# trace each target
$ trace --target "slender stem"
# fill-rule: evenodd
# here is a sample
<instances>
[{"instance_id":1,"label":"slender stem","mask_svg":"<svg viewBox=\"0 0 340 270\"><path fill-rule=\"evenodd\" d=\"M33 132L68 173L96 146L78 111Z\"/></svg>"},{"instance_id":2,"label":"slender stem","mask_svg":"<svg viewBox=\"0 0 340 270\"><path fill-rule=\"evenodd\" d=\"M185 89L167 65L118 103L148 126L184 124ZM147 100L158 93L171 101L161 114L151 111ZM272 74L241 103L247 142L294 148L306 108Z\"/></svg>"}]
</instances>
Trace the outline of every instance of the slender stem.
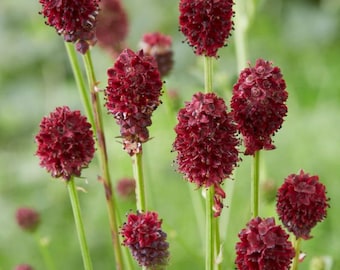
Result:
<instances>
[{"instance_id":1,"label":"slender stem","mask_svg":"<svg viewBox=\"0 0 340 270\"><path fill-rule=\"evenodd\" d=\"M212 57L204 56L204 75L205 81L204 79L205 87L205 91L206 93L213 92L213 83L212 85L213 70Z\"/></svg>"},{"instance_id":2,"label":"slender stem","mask_svg":"<svg viewBox=\"0 0 340 270\"><path fill-rule=\"evenodd\" d=\"M47 270L55 270L56 268L53 260L48 248L48 239L42 238L37 232L34 234L42 256Z\"/></svg>"},{"instance_id":3,"label":"slender stem","mask_svg":"<svg viewBox=\"0 0 340 270\"><path fill-rule=\"evenodd\" d=\"M145 211L146 209L146 200L144 184L143 166L142 157L142 152L136 154L132 157L133 167L133 172L136 183L136 196L137 210L140 211Z\"/></svg>"},{"instance_id":4,"label":"slender stem","mask_svg":"<svg viewBox=\"0 0 340 270\"><path fill-rule=\"evenodd\" d=\"M89 85L93 113L94 115L94 121L97 139L98 153L102 176L98 178L102 183L104 187L106 198L107 208L111 230L112 240L116 263L116 269L120 270L123 269L123 260L120 242L119 237L117 219L118 216L115 198L114 194L112 190L112 186L111 179L109 171L107 151L102 117L102 112L99 97L98 98L97 83L91 57L90 51L89 49L83 57L84 63Z\"/></svg>"},{"instance_id":5,"label":"slender stem","mask_svg":"<svg viewBox=\"0 0 340 270\"><path fill-rule=\"evenodd\" d=\"M214 264L214 245L215 241L213 223L214 223L213 219L214 219L213 215L213 211L212 204L213 206L214 187L212 186L207 189L206 196L206 265L205 269L208 270L213 270Z\"/></svg>"},{"instance_id":6,"label":"slender stem","mask_svg":"<svg viewBox=\"0 0 340 270\"><path fill-rule=\"evenodd\" d=\"M210 186L207 190L206 197L206 266L205 270L213 270L214 266L214 257L215 253L214 244L217 243L219 236L216 236L214 228L213 205L214 190L214 186ZM213 68L212 57L204 56L204 79L205 93L209 93L213 92Z\"/></svg>"},{"instance_id":7,"label":"slender stem","mask_svg":"<svg viewBox=\"0 0 340 270\"><path fill-rule=\"evenodd\" d=\"M87 117L93 128L96 133L94 122L94 118L88 93L85 85L85 81L77 58L77 54L73 44L65 41L65 45L69 60L77 86L79 93L81 97L82 101Z\"/></svg>"},{"instance_id":8,"label":"slender stem","mask_svg":"<svg viewBox=\"0 0 340 270\"><path fill-rule=\"evenodd\" d=\"M251 203L252 217L256 217L259 216L259 171L260 155L260 151L256 151L253 158L252 171L252 201Z\"/></svg>"},{"instance_id":9,"label":"slender stem","mask_svg":"<svg viewBox=\"0 0 340 270\"><path fill-rule=\"evenodd\" d=\"M294 237L294 243L293 243L295 251L295 257L294 257L292 265L291 270L298 270L299 261L300 251L301 242L301 238L298 238Z\"/></svg>"},{"instance_id":10,"label":"slender stem","mask_svg":"<svg viewBox=\"0 0 340 270\"><path fill-rule=\"evenodd\" d=\"M75 222L76 228L77 233L82 255L84 267L85 270L92 270L92 264L90 256L86 239L85 234L83 223L81 215L79 200L78 195L73 177L67 183L68 190L71 203Z\"/></svg>"},{"instance_id":11,"label":"slender stem","mask_svg":"<svg viewBox=\"0 0 340 270\"><path fill-rule=\"evenodd\" d=\"M219 256L221 256L221 250L220 233L220 226L218 217L213 219L214 223L214 227L215 237L214 245L215 253L214 258L216 258L215 261L216 264L215 269L220 270L222 269L221 259L223 259Z\"/></svg>"}]
</instances>

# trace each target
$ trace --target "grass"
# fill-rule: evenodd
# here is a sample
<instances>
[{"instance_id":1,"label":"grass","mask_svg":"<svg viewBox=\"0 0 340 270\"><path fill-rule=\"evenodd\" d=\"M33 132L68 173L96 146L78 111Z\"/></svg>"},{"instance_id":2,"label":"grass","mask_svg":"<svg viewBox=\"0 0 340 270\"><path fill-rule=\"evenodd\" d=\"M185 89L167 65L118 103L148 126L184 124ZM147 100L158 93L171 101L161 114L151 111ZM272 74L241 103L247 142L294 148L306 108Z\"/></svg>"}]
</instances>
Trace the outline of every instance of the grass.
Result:
<instances>
[{"instance_id":1,"label":"grass","mask_svg":"<svg viewBox=\"0 0 340 270\"><path fill-rule=\"evenodd\" d=\"M16 208L26 205L37 208L42 214L41 234L50 240L49 247L58 269L81 269L82 264L77 242L66 186L58 180L53 180L38 164L38 159L34 156L35 148L34 139L41 117L49 113L56 106L67 105L74 109L82 109L66 58L62 40L49 28L43 24L43 19L38 15L39 5L23 1L14 1L5 0L0 11L1 49L3 53L0 65L0 165L0 225L0 270L12 269L17 263L28 262L40 269L45 269L33 237L21 231L15 223L14 216ZM249 57L252 63L259 57L271 60L282 69L289 94L289 114L282 128L275 137L276 150L263 153L265 164L263 175L279 185L288 174L295 173L301 168L312 174L318 174L322 182L326 184L331 206L327 219L312 231L313 239L302 243L302 250L308 254L300 269L307 270L309 263L314 256L330 256L334 259L333 269L340 269L338 254L340 250L338 226L340 220L337 207L340 203L338 184L340 173L338 162L340 150L339 138L340 94L339 60L340 30L339 10L322 9L306 1L297 5L290 1L264 1L257 13L249 32ZM164 105L155 112L150 133L153 138L145 146L145 169L146 187L150 208L158 211L163 220L170 244L171 262L168 269L204 269L204 237L201 232L204 221L197 223L191 200L200 200L199 192L176 173L173 163L175 156L171 151L174 135L175 114L170 113ZM127 0L126 5L131 20L129 42L134 50L141 34L147 31L161 30L174 36L175 67L167 82L167 88L177 88L182 101L189 100L195 91L203 90L202 77L202 62L194 57L191 48L180 42L184 39L177 30L177 2L149 0L143 2ZM95 269L112 269L113 257L102 187L97 180L97 160L84 172L84 179L76 182L88 191L80 194L85 226ZM229 208L225 208L222 219L226 219L229 210L230 220L228 231L221 225L221 234L227 236L224 240L224 269L233 269L234 253L233 249L238 233L249 217L249 205L250 158L246 157L236 172L232 202L228 202ZM116 180L124 176L132 176L130 157L121 150L121 146L115 137L120 133L111 116L105 115L112 179ZM231 44L222 50L214 72L216 89L222 96L230 96L231 88L236 79L235 51L232 37ZM102 88L106 82L106 70L113 62L98 48L93 48L94 63ZM262 216L274 216L273 202L263 202L260 211ZM134 205L129 201L120 201L121 219Z\"/></svg>"}]
</instances>

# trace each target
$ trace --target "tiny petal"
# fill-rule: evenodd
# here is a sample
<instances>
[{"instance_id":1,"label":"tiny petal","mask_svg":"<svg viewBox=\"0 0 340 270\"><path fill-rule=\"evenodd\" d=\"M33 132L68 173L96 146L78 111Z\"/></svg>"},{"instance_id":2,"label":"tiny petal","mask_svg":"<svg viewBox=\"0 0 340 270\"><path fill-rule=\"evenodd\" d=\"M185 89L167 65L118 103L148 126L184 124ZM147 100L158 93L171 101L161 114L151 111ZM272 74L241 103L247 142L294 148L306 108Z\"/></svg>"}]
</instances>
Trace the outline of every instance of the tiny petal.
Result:
<instances>
[{"instance_id":1,"label":"tiny petal","mask_svg":"<svg viewBox=\"0 0 340 270\"><path fill-rule=\"evenodd\" d=\"M62 107L59 107L47 117L43 118L40 124L40 131L35 137L38 148L36 154L40 160L40 166L46 168L48 172L50 172L53 177L61 177L65 180L69 180L73 176L79 177L83 168L86 168L91 161L94 155L95 149L94 147L95 143L91 126L87 121L86 117L81 115L80 111L72 111L66 106Z\"/></svg>"},{"instance_id":2,"label":"tiny petal","mask_svg":"<svg viewBox=\"0 0 340 270\"><path fill-rule=\"evenodd\" d=\"M187 39L190 46L194 48L195 54L216 57L218 49L224 46L228 37L229 37L233 26L232 18L234 14L232 9L234 4L232 0L204 0L206 1L198 0L181 0L179 6L180 15L179 20L180 29Z\"/></svg>"},{"instance_id":3,"label":"tiny petal","mask_svg":"<svg viewBox=\"0 0 340 270\"><path fill-rule=\"evenodd\" d=\"M55 28L58 34L64 35L64 40L68 42L76 42L79 40L87 41L91 44L95 43L95 33L96 17L98 13L98 0L53 0L55 1L47 0L39 0L42 6L42 10L40 13L46 18L46 24ZM84 46L78 46L79 48L84 49Z\"/></svg>"},{"instance_id":4,"label":"tiny petal","mask_svg":"<svg viewBox=\"0 0 340 270\"><path fill-rule=\"evenodd\" d=\"M35 209L31 208L24 207L22 208L17 209L16 214L16 219L17 223L23 230L27 231L32 232L36 230L40 223L40 216L38 212Z\"/></svg>"},{"instance_id":5,"label":"tiny petal","mask_svg":"<svg viewBox=\"0 0 340 270\"><path fill-rule=\"evenodd\" d=\"M310 233L311 229L319 222L325 218L327 214L327 209L329 206L325 186L319 182L319 177L315 175L311 177L307 172L306 174L302 169L299 174L292 174L287 177L278 191L276 208L280 219L286 228L298 238L308 239L311 238Z\"/></svg>"},{"instance_id":6,"label":"tiny petal","mask_svg":"<svg viewBox=\"0 0 340 270\"><path fill-rule=\"evenodd\" d=\"M108 85L105 90L106 106L108 110L114 117L117 123L120 127L120 131L123 142L124 149L131 155L141 152L142 148L142 143L146 142L149 138L149 130L146 128L152 124L151 117L153 112L161 103L160 99L161 93L162 83L158 69L153 57L145 55L142 50L136 53L129 49L125 49L118 57L113 67L107 70L108 78Z\"/></svg>"},{"instance_id":7,"label":"tiny petal","mask_svg":"<svg viewBox=\"0 0 340 270\"><path fill-rule=\"evenodd\" d=\"M257 217L249 221L246 228L239 233L239 237L240 241L236 244L236 252L237 256L235 262L239 270L257 270L261 269L266 270L288 270L292 260L295 254L294 249L290 241L287 240L289 236L279 225L275 225L275 219L271 218L264 219Z\"/></svg>"},{"instance_id":8,"label":"tiny petal","mask_svg":"<svg viewBox=\"0 0 340 270\"><path fill-rule=\"evenodd\" d=\"M162 77L168 75L173 66L173 60L172 41L171 37L158 32L153 32L155 33L150 33L144 34L140 43L140 47L144 52L145 54L153 56L157 62L158 68Z\"/></svg>"},{"instance_id":9,"label":"tiny petal","mask_svg":"<svg viewBox=\"0 0 340 270\"><path fill-rule=\"evenodd\" d=\"M233 96L231 102L232 113L238 129L244 138L244 143L246 148L245 155L254 155L256 151L263 149L270 150L276 148L272 143L271 136L280 129L287 112L287 107L285 103L288 97L285 81L283 80L281 72L278 67L273 67L271 62L260 59L258 59L254 67L245 68L240 74L239 78L233 89Z\"/></svg>"},{"instance_id":10,"label":"tiny petal","mask_svg":"<svg viewBox=\"0 0 340 270\"><path fill-rule=\"evenodd\" d=\"M223 206L221 202L225 195L220 186L225 178L230 176L239 159L238 156L238 141L236 137L236 128L226 110L227 108L223 99L218 97L213 93L204 94L202 93L196 93L193 97L191 101L186 103L185 107L180 110L177 117L178 121L175 131L177 135L173 147L177 153L177 160L178 170L185 175L186 179L194 183L199 187L209 187L213 185L215 188L215 210L218 216Z\"/></svg>"},{"instance_id":11,"label":"tiny petal","mask_svg":"<svg viewBox=\"0 0 340 270\"><path fill-rule=\"evenodd\" d=\"M137 212L137 214L130 213L127 217L127 221L123 225L121 229L121 233L123 237L123 245L129 247L133 256L140 266L148 267L148 269L158 269L163 266L167 265L169 257L169 251L168 249L169 245L166 241L166 234L161 229L162 220L158 219L158 214L154 212L145 212L147 213Z\"/></svg>"}]
</instances>

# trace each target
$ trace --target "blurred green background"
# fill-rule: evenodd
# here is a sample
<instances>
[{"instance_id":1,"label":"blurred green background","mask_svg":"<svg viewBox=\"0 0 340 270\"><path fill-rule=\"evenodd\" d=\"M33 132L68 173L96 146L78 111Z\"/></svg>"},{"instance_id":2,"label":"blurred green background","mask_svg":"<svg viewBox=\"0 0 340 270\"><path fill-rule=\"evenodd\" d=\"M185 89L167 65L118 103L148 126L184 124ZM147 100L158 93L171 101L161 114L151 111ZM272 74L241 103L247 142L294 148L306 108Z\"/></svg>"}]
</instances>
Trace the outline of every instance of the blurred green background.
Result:
<instances>
[{"instance_id":1,"label":"blurred green background","mask_svg":"<svg viewBox=\"0 0 340 270\"><path fill-rule=\"evenodd\" d=\"M12 269L19 263L29 263L39 270L45 267L35 238L19 229L15 222L15 212L18 207L27 206L36 208L41 214L42 221L39 231L40 236L49 240L49 248L58 269L83 269L66 187L61 181L52 179L38 164L34 139L41 118L58 106L67 105L74 109L83 110L68 62L62 40L52 28L45 26L43 18L38 14L40 7L38 1L1 0L0 7L0 132L0 270ZM340 2L336 0L304 1L282 0L268 1L259 3L248 33L247 53L249 61L253 63L258 57L270 60L280 67L287 83L289 112L282 128L275 137L276 150L263 153L262 181L271 181L278 187L287 175L298 172L301 168L312 174L318 174L322 182L326 184L331 205L327 219L312 231L313 238L302 243L302 251L308 254L300 269L307 270L313 257L328 256L333 265L331 269L340 269L340 235L339 231L340 173ZM204 219L194 211L193 202L197 211L201 208L200 193L177 173L173 164L176 155L171 150L174 137L175 111L170 111L166 103L155 111L150 132L153 139L145 145L145 174L149 208L158 212L163 221L170 245L171 259L168 269L204 269ZM182 104L184 100L189 100L194 92L203 90L202 61L194 56L190 47L182 42L184 38L178 30L178 1L152 0L125 0L123 3L129 15L130 30L127 42L132 49L137 49L138 41L145 32L160 31L172 36L175 61L175 66L166 83L167 89L176 89ZM78 180L77 184L86 189L87 193L80 193L82 210L91 253L95 269L114 269L110 237L103 188L97 180L97 162L96 159L82 174L88 181ZM234 246L237 240L237 234L245 225L249 218L250 157L243 157L243 161L236 171L234 181L228 180L225 186L228 198L221 219L221 232L223 243L223 269L234 269ZM220 58L215 62L214 81L217 93L227 98L237 77L234 36L228 46L219 51ZM109 147L111 174L113 181L126 176L132 176L131 161L115 137L119 135L119 130L111 116L105 114L106 134ZM106 86L106 70L114 63L100 48L96 47L91 52L101 88ZM273 200L262 200L261 216L275 216ZM133 202L118 198L122 220L129 209L134 209Z\"/></svg>"}]
</instances>

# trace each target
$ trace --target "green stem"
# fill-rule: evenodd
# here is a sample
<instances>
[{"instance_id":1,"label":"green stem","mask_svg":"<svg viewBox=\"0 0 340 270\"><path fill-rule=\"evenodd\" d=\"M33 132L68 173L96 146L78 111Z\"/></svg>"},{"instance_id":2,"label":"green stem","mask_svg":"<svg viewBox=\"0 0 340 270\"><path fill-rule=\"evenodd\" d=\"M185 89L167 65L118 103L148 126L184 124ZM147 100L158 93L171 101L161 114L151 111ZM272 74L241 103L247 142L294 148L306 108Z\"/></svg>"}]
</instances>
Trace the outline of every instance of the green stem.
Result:
<instances>
[{"instance_id":1,"label":"green stem","mask_svg":"<svg viewBox=\"0 0 340 270\"><path fill-rule=\"evenodd\" d=\"M81 214L79 200L78 195L74 181L74 178L72 178L67 182L67 186L71 203L76 227L76 229L81 250L82 257L85 270L92 270L92 264L85 235L85 233L82 219Z\"/></svg>"},{"instance_id":2,"label":"green stem","mask_svg":"<svg viewBox=\"0 0 340 270\"><path fill-rule=\"evenodd\" d=\"M44 238L40 237L40 236L36 231L35 236L35 237L45 264L46 269L49 270L55 270L56 268L53 260L48 248L48 240Z\"/></svg>"},{"instance_id":3,"label":"green stem","mask_svg":"<svg viewBox=\"0 0 340 270\"><path fill-rule=\"evenodd\" d=\"M214 190L214 186L210 186L207 190L206 195L206 266L206 270L214 270L214 257L215 253L214 244L217 243L219 236L216 236L214 228L213 205ZM204 83L205 93L213 93L213 68L212 57L204 56Z\"/></svg>"},{"instance_id":4,"label":"green stem","mask_svg":"<svg viewBox=\"0 0 340 270\"><path fill-rule=\"evenodd\" d=\"M142 159L142 152L141 152L132 156L133 168L133 172L136 183L136 196L137 210L139 211L143 211L143 213L146 209L146 200L144 182L143 168Z\"/></svg>"},{"instance_id":5,"label":"green stem","mask_svg":"<svg viewBox=\"0 0 340 270\"><path fill-rule=\"evenodd\" d=\"M214 187L212 186L206 190L206 243L206 265L205 270L213 270L214 268L214 242L215 244L214 237L214 229L213 222L214 224L213 218L214 220L213 213L213 209L212 204L213 206Z\"/></svg>"},{"instance_id":6,"label":"green stem","mask_svg":"<svg viewBox=\"0 0 340 270\"><path fill-rule=\"evenodd\" d=\"M65 45L69 60L77 86L79 93L81 97L84 108L88 119L94 130L94 132L96 132L94 122L94 117L92 112L91 105L88 93L85 85L85 81L81 70L77 56L77 54L73 44L65 41Z\"/></svg>"},{"instance_id":7,"label":"green stem","mask_svg":"<svg viewBox=\"0 0 340 270\"><path fill-rule=\"evenodd\" d=\"M123 265L124 265L119 237L117 219L118 215L116 206L116 202L112 187L111 179L109 171L107 151L102 116L102 112L99 98L97 89L97 83L91 57L90 51L89 49L83 57L84 63L89 85L92 107L94 118L94 122L96 133L99 158L102 176L98 178L102 183L104 187L106 198L107 209L108 213L112 237L112 241L116 263L116 269L120 270L123 269Z\"/></svg>"},{"instance_id":8,"label":"green stem","mask_svg":"<svg viewBox=\"0 0 340 270\"><path fill-rule=\"evenodd\" d=\"M253 158L252 171L252 201L251 203L252 217L256 217L259 216L259 171L260 155L260 151L256 151Z\"/></svg>"},{"instance_id":9,"label":"green stem","mask_svg":"<svg viewBox=\"0 0 340 270\"><path fill-rule=\"evenodd\" d=\"M295 251L295 257L294 257L292 265L291 270L298 270L299 261L300 251L301 242L301 238L298 238L294 237L294 243L293 243Z\"/></svg>"},{"instance_id":10,"label":"green stem","mask_svg":"<svg viewBox=\"0 0 340 270\"><path fill-rule=\"evenodd\" d=\"M215 269L220 270L221 270L222 266L220 259L221 253L220 255L221 250L220 235L219 223L219 219L218 218L214 218L213 221L214 222L213 227L214 225L213 229L215 233L214 234L214 249L215 251L214 258L216 258L215 264L216 262Z\"/></svg>"},{"instance_id":11,"label":"green stem","mask_svg":"<svg viewBox=\"0 0 340 270\"><path fill-rule=\"evenodd\" d=\"M204 56L204 77L205 89L205 93L208 93L213 92L213 86L212 82L213 74L213 70L212 57Z\"/></svg>"}]
</instances>

